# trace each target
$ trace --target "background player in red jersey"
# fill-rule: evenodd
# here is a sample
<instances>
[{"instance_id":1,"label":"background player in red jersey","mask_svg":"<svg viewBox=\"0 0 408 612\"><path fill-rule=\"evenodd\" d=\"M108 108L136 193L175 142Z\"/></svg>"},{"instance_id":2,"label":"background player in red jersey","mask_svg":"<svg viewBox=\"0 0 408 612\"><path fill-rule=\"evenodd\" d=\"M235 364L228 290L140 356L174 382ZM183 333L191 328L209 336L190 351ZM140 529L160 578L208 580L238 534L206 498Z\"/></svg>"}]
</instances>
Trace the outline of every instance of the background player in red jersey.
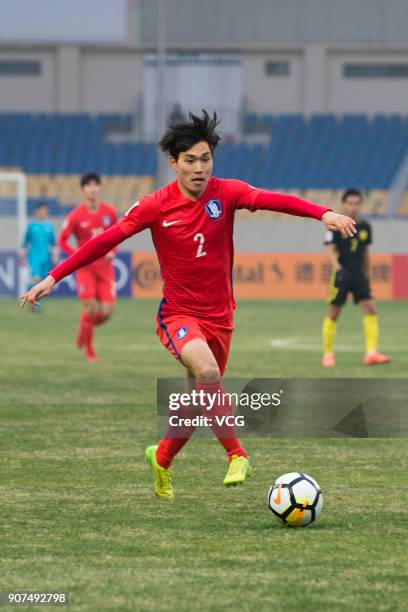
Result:
<instances>
[{"instance_id":1,"label":"background player in red jersey","mask_svg":"<svg viewBox=\"0 0 408 612\"><path fill-rule=\"evenodd\" d=\"M105 323L112 315L116 298L115 285L115 275L112 261L114 257L115 251L111 249L104 257L77 271L76 276L78 297L82 304L82 311L78 327L77 345L80 349L85 347L87 360L93 360L97 358L92 344L94 327ZM78 246L82 246L93 237L103 232L117 221L116 210L111 206L100 201L101 183L100 175L94 173L88 173L82 176L80 183L84 199L64 220L58 242L60 249L70 256L75 250L68 242L71 235L75 236Z\"/></svg>"},{"instance_id":2,"label":"background player in red jersey","mask_svg":"<svg viewBox=\"0 0 408 612\"><path fill-rule=\"evenodd\" d=\"M189 380L205 398L222 396L221 379L227 363L233 328L233 311L235 307L231 281L233 260L233 226L235 210L245 208L250 210L267 209L321 220L329 230L337 230L348 236L355 234L354 221L345 215L340 215L298 197L257 189L241 181L212 178L213 154L219 140L216 114L211 119L204 110L202 118L190 114L189 121L171 126L161 140L161 149L169 154L170 163L176 174L176 180L135 203L120 222L82 247L67 260L52 270L49 276L22 297L21 308L27 301L33 303L50 292L57 281L73 271L98 259L128 237L146 228L150 229L158 256L164 282L163 295L157 318L157 333L162 343L184 367ZM156 493L163 498L173 498L173 493L169 472L171 462L193 433L194 428L187 426L176 431L170 427L158 446L149 446L145 455L152 468ZM223 483L228 486L243 483L250 472L247 454L237 438L233 427L214 427L213 431L228 455L229 467ZM231 413L231 407L215 400L211 416ZM208 406L204 400L200 407L205 411Z\"/></svg>"}]
</instances>

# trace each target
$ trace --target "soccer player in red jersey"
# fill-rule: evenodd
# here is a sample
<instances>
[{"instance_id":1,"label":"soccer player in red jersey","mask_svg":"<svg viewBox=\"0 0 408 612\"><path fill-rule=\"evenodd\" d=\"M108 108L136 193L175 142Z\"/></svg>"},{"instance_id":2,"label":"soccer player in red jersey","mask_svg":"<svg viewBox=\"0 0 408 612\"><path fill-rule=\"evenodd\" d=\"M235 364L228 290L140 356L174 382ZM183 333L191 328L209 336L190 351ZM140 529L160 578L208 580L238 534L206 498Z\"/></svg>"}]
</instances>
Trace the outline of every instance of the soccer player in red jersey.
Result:
<instances>
[{"instance_id":1,"label":"soccer player in red jersey","mask_svg":"<svg viewBox=\"0 0 408 612\"><path fill-rule=\"evenodd\" d=\"M321 220L329 230L338 230L348 237L355 233L354 220L297 197L258 189L242 181L212 177L213 153L219 141L216 114L211 119L204 110L202 118L190 114L189 121L170 126L160 142L162 150L169 153L170 163L176 174L176 180L135 203L117 224L82 247L67 260L52 270L49 276L22 297L21 308L27 302L32 303L50 293L55 283L65 276L103 256L122 241L136 233L149 227L157 251L164 283L163 294L157 317L157 333L164 346L184 366L188 381L209 402L210 397L222 397L221 378L226 368L233 329L233 313L235 306L231 282L233 259L233 226L235 210L245 208L253 211L264 209ZM176 434L170 427L158 446L149 446L145 455L152 468L156 494L164 498L173 498L173 492L168 470L173 459L192 435L194 428L186 426ZM230 464L223 484L228 486L242 483L249 476L250 468L246 451L241 445L232 426L214 427L213 431L226 452ZM231 407L218 400L213 405L213 415L230 413ZM206 408L205 399L200 407Z\"/></svg>"},{"instance_id":2,"label":"soccer player in red jersey","mask_svg":"<svg viewBox=\"0 0 408 612\"><path fill-rule=\"evenodd\" d=\"M104 257L77 271L76 276L78 297L82 304L82 311L78 325L77 346L81 349L85 346L86 358L91 361L97 359L93 346L93 336L94 326L104 324L112 315L116 298L115 285L115 275L112 261L116 251L112 249ZM60 249L68 255L72 255L76 251L68 242L70 236L75 235L78 246L82 246L93 237L102 233L108 228L115 224L117 220L116 210L111 206L100 201L101 183L100 175L93 173L89 173L82 176L80 183L84 198L83 202L70 212L64 221L58 242Z\"/></svg>"}]
</instances>

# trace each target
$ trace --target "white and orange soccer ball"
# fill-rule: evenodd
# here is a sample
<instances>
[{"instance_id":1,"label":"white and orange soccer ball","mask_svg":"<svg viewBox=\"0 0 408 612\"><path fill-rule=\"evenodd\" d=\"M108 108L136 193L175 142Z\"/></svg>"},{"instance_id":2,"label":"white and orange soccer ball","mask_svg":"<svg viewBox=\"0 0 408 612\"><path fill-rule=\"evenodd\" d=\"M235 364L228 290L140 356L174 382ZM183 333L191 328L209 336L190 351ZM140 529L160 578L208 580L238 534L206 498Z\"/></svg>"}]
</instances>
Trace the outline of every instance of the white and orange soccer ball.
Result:
<instances>
[{"instance_id":1,"label":"white and orange soccer ball","mask_svg":"<svg viewBox=\"0 0 408 612\"><path fill-rule=\"evenodd\" d=\"M269 508L279 523L294 527L301 527L306 526L315 521L322 511L323 503L323 498L321 490L317 482L312 478L306 474L298 472L291 472L278 477L268 491L268 502Z\"/></svg>"}]
</instances>

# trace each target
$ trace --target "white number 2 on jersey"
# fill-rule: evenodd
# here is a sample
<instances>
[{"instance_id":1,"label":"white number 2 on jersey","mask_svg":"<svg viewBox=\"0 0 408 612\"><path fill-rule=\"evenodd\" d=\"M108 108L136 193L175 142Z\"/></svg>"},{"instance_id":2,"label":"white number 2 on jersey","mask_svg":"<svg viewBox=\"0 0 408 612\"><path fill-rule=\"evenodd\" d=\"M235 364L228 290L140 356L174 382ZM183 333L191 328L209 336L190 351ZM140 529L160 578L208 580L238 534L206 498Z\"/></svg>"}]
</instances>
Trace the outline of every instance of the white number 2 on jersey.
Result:
<instances>
[{"instance_id":1,"label":"white number 2 on jersey","mask_svg":"<svg viewBox=\"0 0 408 612\"><path fill-rule=\"evenodd\" d=\"M198 249L197 250L196 257L201 257L206 255L206 251L203 251L204 240L204 235L201 233L196 233L194 236L194 242L199 241Z\"/></svg>"}]
</instances>

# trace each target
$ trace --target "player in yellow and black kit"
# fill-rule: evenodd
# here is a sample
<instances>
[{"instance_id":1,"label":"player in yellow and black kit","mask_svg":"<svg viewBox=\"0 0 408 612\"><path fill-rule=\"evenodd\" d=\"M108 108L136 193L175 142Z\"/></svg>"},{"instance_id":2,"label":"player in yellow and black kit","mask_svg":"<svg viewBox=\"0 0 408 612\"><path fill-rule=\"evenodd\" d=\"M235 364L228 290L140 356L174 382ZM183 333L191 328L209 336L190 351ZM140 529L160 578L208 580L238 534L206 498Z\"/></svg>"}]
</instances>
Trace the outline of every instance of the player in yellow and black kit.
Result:
<instances>
[{"instance_id":1,"label":"player in yellow and black kit","mask_svg":"<svg viewBox=\"0 0 408 612\"><path fill-rule=\"evenodd\" d=\"M354 189L349 189L341 196L345 213L356 221L356 234L352 237L343 238L339 232L327 232L325 242L332 268L328 300L329 304L328 311L323 323L323 338L324 352L322 360L322 366L331 367L335 365L335 359L333 347L336 334L337 321L349 293L353 294L354 302L359 304L363 313L363 320L366 352L364 359L364 365L384 364L390 361L390 357L379 353L377 349L379 330L375 302L371 295L369 276L369 245L372 241L372 232L370 224L359 216L363 199L361 191Z\"/></svg>"}]
</instances>

